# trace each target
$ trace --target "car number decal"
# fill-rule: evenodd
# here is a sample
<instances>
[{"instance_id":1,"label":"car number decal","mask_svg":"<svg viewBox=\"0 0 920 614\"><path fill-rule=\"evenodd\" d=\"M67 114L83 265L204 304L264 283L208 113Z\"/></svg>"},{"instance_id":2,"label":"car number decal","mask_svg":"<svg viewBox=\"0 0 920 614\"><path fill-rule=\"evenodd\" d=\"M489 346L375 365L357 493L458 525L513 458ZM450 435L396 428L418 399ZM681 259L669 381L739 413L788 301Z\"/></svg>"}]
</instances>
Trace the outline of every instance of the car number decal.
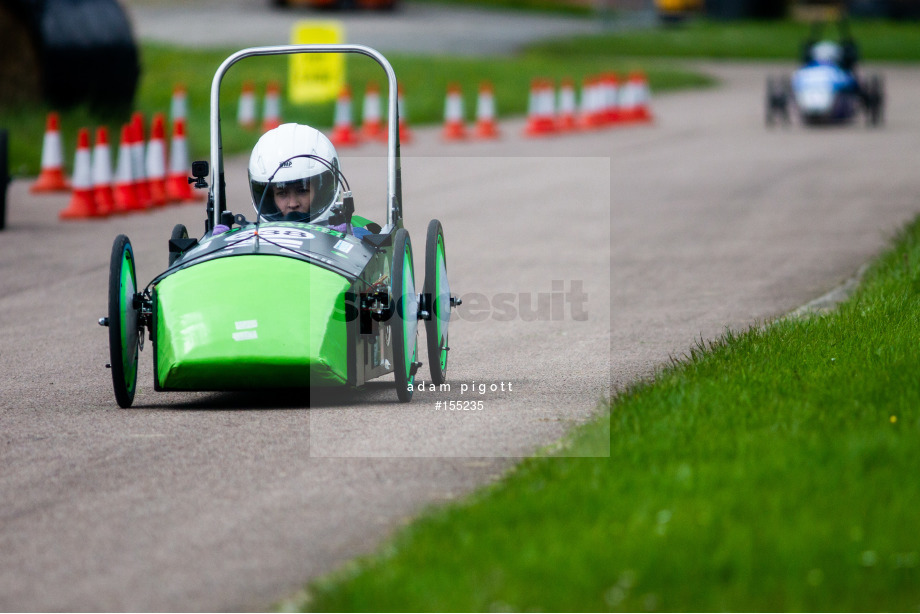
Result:
<instances>
[{"instance_id":1,"label":"car number decal","mask_svg":"<svg viewBox=\"0 0 920 614\"><path fill-rule=\"evenodd\" d=\"M236 341L252 340L258 338L258 335L256 329L258 325L257 320L243 320L241 321L236 321L235 324L236 332L232 333L232 338Z\"/></svg>"},{"instance_id":2,"label":"car number decal","mask_svg":"<svg viewBox=\"0 0 920 614\"><path fill-rule=\"evenodd\" d=\"M305 230L289 228L263 228L258 231L260 236L272 245L293 250L303 249L304 240L314 239L315 235ZM252 246L255 242L255 229L238 232L230 236L226 240L233 243L226 248L228 249Z\"/></svg>"}]
</instances>

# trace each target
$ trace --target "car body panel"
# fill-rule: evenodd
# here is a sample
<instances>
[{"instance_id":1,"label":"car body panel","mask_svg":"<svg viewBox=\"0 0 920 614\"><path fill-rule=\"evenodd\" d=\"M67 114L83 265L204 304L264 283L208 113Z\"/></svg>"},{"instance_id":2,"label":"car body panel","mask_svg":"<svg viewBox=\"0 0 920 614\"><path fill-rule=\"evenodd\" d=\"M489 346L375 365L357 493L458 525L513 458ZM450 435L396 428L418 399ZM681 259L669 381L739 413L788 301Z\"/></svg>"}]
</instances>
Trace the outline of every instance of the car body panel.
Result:
<instances>
[{"instance_id":1,"label":"car body panel","mask_svg":"<svg viewBox=\"0 0 920 614\"><path fill-rule=\"evenodd\" d=\"M792 90L795 103L804 119L814 122L843 122L855 118L859 109L858 86L852 75L835 66L815 65L801 68L794 72L792 78Z\"/></svg>"},{"instance_id":2,"label":"car body panel","mask_svg":"<svg viewBox=\"0 0 920 614\"><path fill-rule=\"evenodd\" d=\"M294 387L340 385L348 382L346 295L352 284L348 279L324 268L306 265L295 258L276 255L248 254L226 258L215 258L169 275L156 286L155 305L156 322L155 326L156 382L158 388L210 390L261 387Z\"/></svg>"},{"instance_id":3,"label":"car body panel","mask_svg":"<svg viewBox=\"0 0 920 614\"><path fill-rule=\"evenodd\" d=\"M353 279L360 275L374 254L374 249L353 236L322 226L305 223L289 222L267 222L259 225L252 224L223 233L209 236L183 255L164 275L199 263L204 260L253 253L284 255L296 258L337 272L346 277ZM255 240L258 232L259 240Z\"/></svg>"}]
</instances>

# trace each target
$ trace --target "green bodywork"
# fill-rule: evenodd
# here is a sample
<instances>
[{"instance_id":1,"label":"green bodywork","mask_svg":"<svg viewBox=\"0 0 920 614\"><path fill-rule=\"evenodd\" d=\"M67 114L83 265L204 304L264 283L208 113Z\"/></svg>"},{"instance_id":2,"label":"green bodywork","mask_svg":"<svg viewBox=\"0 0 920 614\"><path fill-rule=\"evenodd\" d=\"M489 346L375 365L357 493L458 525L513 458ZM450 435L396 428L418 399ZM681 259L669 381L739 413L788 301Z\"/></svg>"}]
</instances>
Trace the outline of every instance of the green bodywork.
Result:
<instances>
[{"instance_id":1,"label":"green bodywork","mask_svg":"<svg viewBox=\"0 0 920 614\"><path fill-rule=\"evenodd\" d=\"M307 265L297 259L274 255L249 254L212 259L176 272L160 281L155 288L154 311L156 344L155 379L159 389L221 390L266 387L336 386L348 383L348 336L345 300L351 284L345 277L320 267Z\"/></svg>"},{"instance_id":2,"label":"green bodywork","mask_svg":"<svg viewBox=\"0 0 920 614\"><path fill-rule=\"evenodd\" d=\"M351 217L351 222L354 227L366 227L374 222L356 214Z\"/></svg>"}]
</instances>

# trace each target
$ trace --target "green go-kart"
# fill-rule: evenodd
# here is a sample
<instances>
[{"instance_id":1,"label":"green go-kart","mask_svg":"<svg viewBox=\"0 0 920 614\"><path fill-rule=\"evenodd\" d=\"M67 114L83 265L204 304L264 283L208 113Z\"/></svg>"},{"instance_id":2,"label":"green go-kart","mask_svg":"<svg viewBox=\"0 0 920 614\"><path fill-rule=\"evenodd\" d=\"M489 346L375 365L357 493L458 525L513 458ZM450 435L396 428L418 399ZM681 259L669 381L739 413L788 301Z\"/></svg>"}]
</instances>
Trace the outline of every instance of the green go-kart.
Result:
<instances>
[{"instance_id":1,"label":"green go-kart","mask_svg":"<svg viewBox=\"0 0 920 614\"><path fill-rule=\"evenodd\" d=\"M423 292L416 287L412 243L403 222L396 76L388 61L376 50L357 45L295 45L244 49L228 57L217 70L211 86L210 161L193 162L191 181L208 190L206 230L200 239L190 238L184 225L176 225L169 241L169 267L138 292L132 244L126 235L118 235L112 248L107 316L99 321L109 329L110 365L116 400L124 409L132 405L136 392L139 354L147 336L152 343L154 388L158 391L181 390L208 391L334 387L359 388L372 379L393 373L399 401L410 401L420 363L417 336L420 320L425 322L431 382L439 385L447 379L449 315L459 302L449 291L443 228L438 220L431 220L427 228ZM219 109L220 83L227 69L243 57L298 53L353 53L371 57L384 69L388 83L388 138L386 224L382 228L355 216L350 190L335 207L336 222L346 222L345 233L324 224L290 221L248 220L227 211ZM351 224L364 224L377 231L358 238L348 231Z\"/></svg>"}]
</instances>

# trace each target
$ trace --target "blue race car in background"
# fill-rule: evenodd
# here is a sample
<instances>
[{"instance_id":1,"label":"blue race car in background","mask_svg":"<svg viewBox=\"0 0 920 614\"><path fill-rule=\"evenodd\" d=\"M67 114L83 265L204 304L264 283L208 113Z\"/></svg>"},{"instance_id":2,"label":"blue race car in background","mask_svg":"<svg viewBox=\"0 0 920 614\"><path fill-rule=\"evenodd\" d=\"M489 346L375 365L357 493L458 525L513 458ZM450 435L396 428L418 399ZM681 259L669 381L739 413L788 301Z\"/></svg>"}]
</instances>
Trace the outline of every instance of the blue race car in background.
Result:
<instances>
[{"instance_id":1,"label":"blue race car in background","mask_svg":"<svg viewBox=\"0 0 920 614\"><path fill-rule=\"evenodd\" d=\"M842 22L842 34L840 43L830 40L821 40L814 34L803 46L803 65L789 77L768 76L766 87L766 122L768 126L775 125L777 118L788 124L790 120L790 107L796 112L803 124L810 125L842 124L852 121L862 112L868 125L877 126L882 122L884 103L884 90L882 78L877 74L862 79L855 70L858 57L857 47Z\"/></svg>"}]
</instances>

